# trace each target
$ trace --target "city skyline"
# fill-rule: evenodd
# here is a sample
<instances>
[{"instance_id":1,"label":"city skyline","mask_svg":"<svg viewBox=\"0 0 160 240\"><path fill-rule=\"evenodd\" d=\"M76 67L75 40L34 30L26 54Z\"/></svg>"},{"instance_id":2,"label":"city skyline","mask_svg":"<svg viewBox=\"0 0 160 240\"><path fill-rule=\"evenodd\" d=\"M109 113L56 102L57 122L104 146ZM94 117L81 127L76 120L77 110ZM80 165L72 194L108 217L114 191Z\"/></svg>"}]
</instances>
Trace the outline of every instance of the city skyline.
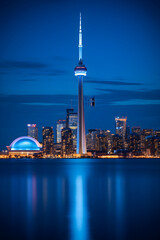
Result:
<instances>
[{"instance_id":1,"label":"city skyline","mask_svg":"<svg viewBox=\"0 0 160 240\"><path fill-rule=\"evenodd\" d=\"M78 2L70 9L68 5L64 2L47 1L33 2L29 1L22 4L16 0L14 4L14 12L12 2L8 5L1 3L1 11L2 37L0 41L0 99L0 110L2 114L0 125L1 136L0 147L2 149L16 138L27 134L24 126L29 123L36 123L40 129L44 126L53 126L56 133L56 121L65 117L65 109L73 106L76 112L78 103L77 94L77 80L73 75L75 63L77 62L77 28L80 9L83 14L85 45L84 58L89 71L85 81L85 105L86 129L94 128L109 129L114 132L114 116L126 116L131 126L139 125L143 128L150 128L159 129L160 81L159 65L160 61L160 33L158 24L160 19L159 12L159 4L156 0L153 5L151 1L137 3L124 1L110 3L101 1L101 5L96 2L89 8L89 0L83 8L79 9ZM96 100L96 108L90 108L86 105L88 98L93 96ZM60 8L63 2L64 7Z\"/></svg>"},{"instance_id":2,"label":"city skyline","mask_svg":"<svg viewBox=\"0 0 160 240\"><path fill-rule=\"evenodd\" d=\"M127 126L127 117L124 118L120 117L115 117L115 132L112 134L110 130L102 129L89 129L86 135L86 152L85 157L94 158L145 158L149 158L160 157L160 130L148 129L142 129L138 126L132 126L132 128ZM20 158L24 157L31 158L75 158L84 157L84 153L77 153L76 147L74 141L78 138L76 129L78 125L77 120L77 113L74 113L74 109L67 109L66 120L65 120L61 120L56 123L60 124L63 123L64 125L62 129L60 133L61 137L61 141L59 143L59 134L60 128L57 132L57 142L55 139L55 135L53 131L53 127L43 127L42 132L42 144L36 140L38 129L36 124L28 124L26 128L31 127L28 132L28 136L22 136L17 138L7 147L7 151L3 150L0 154L0 157L9 158ZM65 125L64 121L67 123Z\"/></svg>"}]
</instances>

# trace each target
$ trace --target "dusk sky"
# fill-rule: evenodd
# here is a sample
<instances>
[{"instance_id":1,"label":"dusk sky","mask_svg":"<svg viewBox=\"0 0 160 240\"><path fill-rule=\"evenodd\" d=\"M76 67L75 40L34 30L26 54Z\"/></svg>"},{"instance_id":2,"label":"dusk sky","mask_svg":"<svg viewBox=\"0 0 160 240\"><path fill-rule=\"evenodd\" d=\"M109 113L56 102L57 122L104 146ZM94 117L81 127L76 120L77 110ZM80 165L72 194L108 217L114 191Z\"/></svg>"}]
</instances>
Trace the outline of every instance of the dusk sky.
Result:
<instances>
[{"instance_id":1,"label":"dusk sky","mask_svg":"<svg viewBox=\"0 0 160 240\"><path fill-rule=\"evenodd\" d=\"M36 123L39 130L39 140L41 141L42 126L53 126L56 139L56 122L60 119L66 119L66 108L74 107L77 112L78 96L78 84L77 79L74 75L74 68L78 63L78 41L79 13L82 12L83 50L83 59L88 71L84 82L86 132L91 128L110 129L114 134L115 128L114 116L127 116L127 123L131 126L140 126L144 128L160 129L160 4L159 0L130 0L94 1L28 0L5 0L0 2L0 127L0 149L5 149L15 138L27 135L27 123ZM88 98L94 96L96 100L96 108L90 108L87 104Z\"/></svg>"}]
</instances>

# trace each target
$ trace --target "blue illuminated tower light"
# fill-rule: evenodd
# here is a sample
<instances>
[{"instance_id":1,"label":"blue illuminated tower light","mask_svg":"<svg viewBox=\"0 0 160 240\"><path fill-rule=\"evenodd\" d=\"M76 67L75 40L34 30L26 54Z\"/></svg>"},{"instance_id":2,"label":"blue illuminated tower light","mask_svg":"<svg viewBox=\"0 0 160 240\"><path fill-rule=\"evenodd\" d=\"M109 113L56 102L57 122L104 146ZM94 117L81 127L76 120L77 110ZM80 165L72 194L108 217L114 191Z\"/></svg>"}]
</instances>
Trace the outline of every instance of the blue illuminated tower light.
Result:
<instances>
[{"instance_id":1,"label":"blue illuminated tower light","mask_svg":"<svg viewBox=\"0 0 160 240\"><path fill-rule=\"evenodd\" d=\"M82 58L82 37L81 18L81 12L80 14L80 18L79 35L79 46L78 44L79 50L79 61L78 66L76 66L74 70L75 74L75 76L78 76L78 119L77 138L77 154L82 154L80 155L86 154L86 141L85 128L84 113L84 109L83 90L83 76L86 76L87 70L87 69L83 63Z\"/></svg>"}]
</instances>

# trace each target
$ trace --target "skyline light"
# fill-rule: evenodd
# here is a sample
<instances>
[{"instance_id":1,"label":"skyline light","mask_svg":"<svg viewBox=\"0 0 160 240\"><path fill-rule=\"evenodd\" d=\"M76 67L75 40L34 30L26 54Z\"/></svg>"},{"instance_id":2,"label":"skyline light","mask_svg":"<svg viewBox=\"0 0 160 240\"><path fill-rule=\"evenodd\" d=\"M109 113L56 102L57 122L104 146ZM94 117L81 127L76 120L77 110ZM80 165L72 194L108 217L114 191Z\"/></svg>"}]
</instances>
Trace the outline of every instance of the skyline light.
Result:
<instances>
[{"instance_id":1,"label":"skyline light","mask_svg":"<svg viewBox=\"0 0 160 240\"><path fill-rule=\"evenodd\" d=\"M117 2L103 1L82 1L80 10L79 1L43 1L17 1L13 2L9 0L7 4L1 1L0 6L1 38L0 43L0 109L1 113L0 126L1 137L0 142L0 149L4 149L7 144L19 136L26 135L25 127L27 123L36 123L40 129L44 126L53 126L56 133L56 121L65 117L65 109L70 107L71 103L74 109L78 112L77 82L73 74L74 65L77 61L77 29L78 15L81 11L83 16L83 32L85 39L84 45L85 49L83 56L89 70L84 84L86 129L97 128L114 130L114 116L127 116L130 126L139 125L143 128L150 128L159 129L160 116L159 112L160 102L160 74L159 70L160 58L160 30L159 26L160 18L159 11L160 7L158 1L153 2L141 0L141 2L121 0ZM96 105L95 109L87 107L86 99L95 96Z\"/></svg>"}]
</instances>

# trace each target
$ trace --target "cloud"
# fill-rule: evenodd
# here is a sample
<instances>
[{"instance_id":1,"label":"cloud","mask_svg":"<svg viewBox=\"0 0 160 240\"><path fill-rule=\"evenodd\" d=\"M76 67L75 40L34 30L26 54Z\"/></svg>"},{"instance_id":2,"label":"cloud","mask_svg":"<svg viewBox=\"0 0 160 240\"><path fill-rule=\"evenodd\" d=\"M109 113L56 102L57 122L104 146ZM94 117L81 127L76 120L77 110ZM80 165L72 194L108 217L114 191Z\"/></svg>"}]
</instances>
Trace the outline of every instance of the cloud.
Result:
<instances>
[{"instance_id":1,"label":"cloud","mask_svg":"<svg viewBox=\"0 0 160 240\"><path fill-rule=\"evenodd\" d=\"M120 76L115 76L117 77L113 77L112 80L116 80L121 81L126 80L126 79Z\"/></svg>"},{"instance_id":2,"label":"cloud","mask_svg":"<svg viewBox=\"0 0 160 240\"><path fill-rule=\"evenodd\" d=\"M51 105L49 104L55 105L55 104L60 106L61 105L70 104L70 103L72 99L72 103L77 101L78 99L76 95L2 95L1 93L0 98L0 103L4 103L11 104L9 103L18 104L36 105L40 104L39 105L41 104L45 105L46 104Z\"/></svg>"},{"instance_id":3,"label":"cloud","mask_svg":"<svg viewBox=\"0 0 160 240\"><path fill-rule=\"evenodd\" d=\"M35 76L62 76L67 74L68 72L69 71L58 69L59 68L55 69L57 68L53 68L50 70L48 70L44 72L33 73L32 75Z\"/></svg>"},{"instance_id":4,"label":"cloud","mask_svg":"<svg viewBox=\"0 0 160 240\"><path fill-rule=\"evenodd\" d=\"M52 72L46 74L46 75L51 76L61 76L66 74L68 72L64 70L54 69L53 68Z\"/></svg>"},{"instance_id":5,"label":"cloud","mask_svg":"<svg viewBox=\"0 0 160 240\"><path fill-rule=\"evenodd\" d=\"M132 85L136 86L143 85L140 83L127 82L117 81L110 81L106 80L108 81L104 81L100 80L102 81L94 80L86 80L85 83L99 84L112 85L122 85L120 86L124 85L122 86L129 85L127 86L131 85L134 86Z\"/></svg>"},{"instance_id":6,"label":"cloud","mask_svg":"<svg viewBox=\"0 0 160 240\"><path fill-rule=\"evenodd\" d=\"M23 79L18 81L27 82L33 82L38 80L36 79Z\"/></svg>"},{"instance_id":7,"label":"cloud","mask_svg":"<svg viewBox=\"0 0 160 240\"><path fill-rule=\"evenodd\" d=\"M96 89L102 92L104 92L103 93L96 96L96 100L97 106L108 105L127 105L125 106L132 105L155 105L159 104L160 98L160 89L144 90L124 90L106 89L98 89L100 88Z\"/></svg>"},{"instance_id":8,"label":"cloud","mask_svg":"<svg viewBox=\"0 0 160 240\"><path fill-rule=\"evenodd\" d=\"M1 62L0 63L0 68L5 69L44 69L44 68L48 67L48 65L43 63L38 62L20 61L3 61Z\"/></svg>"},{"instance_id":9,"label":"cloud","mask_svg":"<svg viewBox=\"0 0 160 240\"><path fill-rule=\"evenodd\" d=\"M6 72L2 71L4 72L0 72L0 75L6 75L8 73Z\"/></svg>"},{"instance_id":10,"label":"cloud","mask_svg":"<svg viewBox=\"0 0 160 240\"><path fill-rule=\"evenodd\" d=\"M114 102L110 105L119 105L123 106L121 105L127 105L125 106L130 105L160 105L160 100L151 100L137 99L132 99L125 101L120 101Z\"/></svg>"},{"instance_id":11,"label":"cloud","mask_svg":"<svg viewBox=\"0 0 160 240\"><path fill-rule=\"evenodd\" d=\"M20 61L1 61L0 64L0 69L4 69L0 72L0 76L1 75L7 74L9 70L18 70L22 69L35 70L34 72L30 73L30 75L35 76L62 76L68 73L68 71L57 68L53 68L52 66L42 63L38 62ZM64 61L66 60L62 57L54 57L54 59L56 62L58 58L59 60L60 61ZM25 80L25 79L21 81L32 81L30 80ZM41 70L43 71L40 71Z\"/></svg>"},{"instance_id":12,"label":"cloud","mask_svg":"<svg viewBox=\"0 0 160 240\"><path fill-rule=\"evenodd\" d=\"M109 106L118 105L127 105L125 106L132 105L158 105L160 102L160 89L145 90L141 91L137 90L125 90L103 89L97 89L102 92L100 94L95 96L95 98L96 106L111 105ZM37 106L64 106L69 107L72 101L73 106L77 106L78 99L77 95L66 95L62 94L64 95L0 95L0 103L13 104L19 104ZM85 96L85 101L87 104L89 96Z\"/></svg>"},{"instance_id":13,"label":"cloud","mask_svg":"<svg viewBox=\"0 0 160 240\"><path fill-rule=\"evenodd\" d=\"M136 99L153 100L160 100L160 89L144 90L122 90L108 89L104 89L96 88L96 90L98 90L102 92L106 92L106 94L102 94L101 96L103 95L105 97L109 96L109 98L111 98L111 94L112 95L114 99L118 100L122 101L120 100ZM108 93L109 91L109 95Z\"/></svg>"},{"instance_id":14,"label":"cloud","mask_svg":"<svg viewBox=\"0 0 160 240\"><path fill-rule=\"evenodd\" d=\"M39 102L36 102L32 103L20 103L26 105L39 106L67 106L67 104L63 103L47 103Z\"/></svg>"}]
</instances>

